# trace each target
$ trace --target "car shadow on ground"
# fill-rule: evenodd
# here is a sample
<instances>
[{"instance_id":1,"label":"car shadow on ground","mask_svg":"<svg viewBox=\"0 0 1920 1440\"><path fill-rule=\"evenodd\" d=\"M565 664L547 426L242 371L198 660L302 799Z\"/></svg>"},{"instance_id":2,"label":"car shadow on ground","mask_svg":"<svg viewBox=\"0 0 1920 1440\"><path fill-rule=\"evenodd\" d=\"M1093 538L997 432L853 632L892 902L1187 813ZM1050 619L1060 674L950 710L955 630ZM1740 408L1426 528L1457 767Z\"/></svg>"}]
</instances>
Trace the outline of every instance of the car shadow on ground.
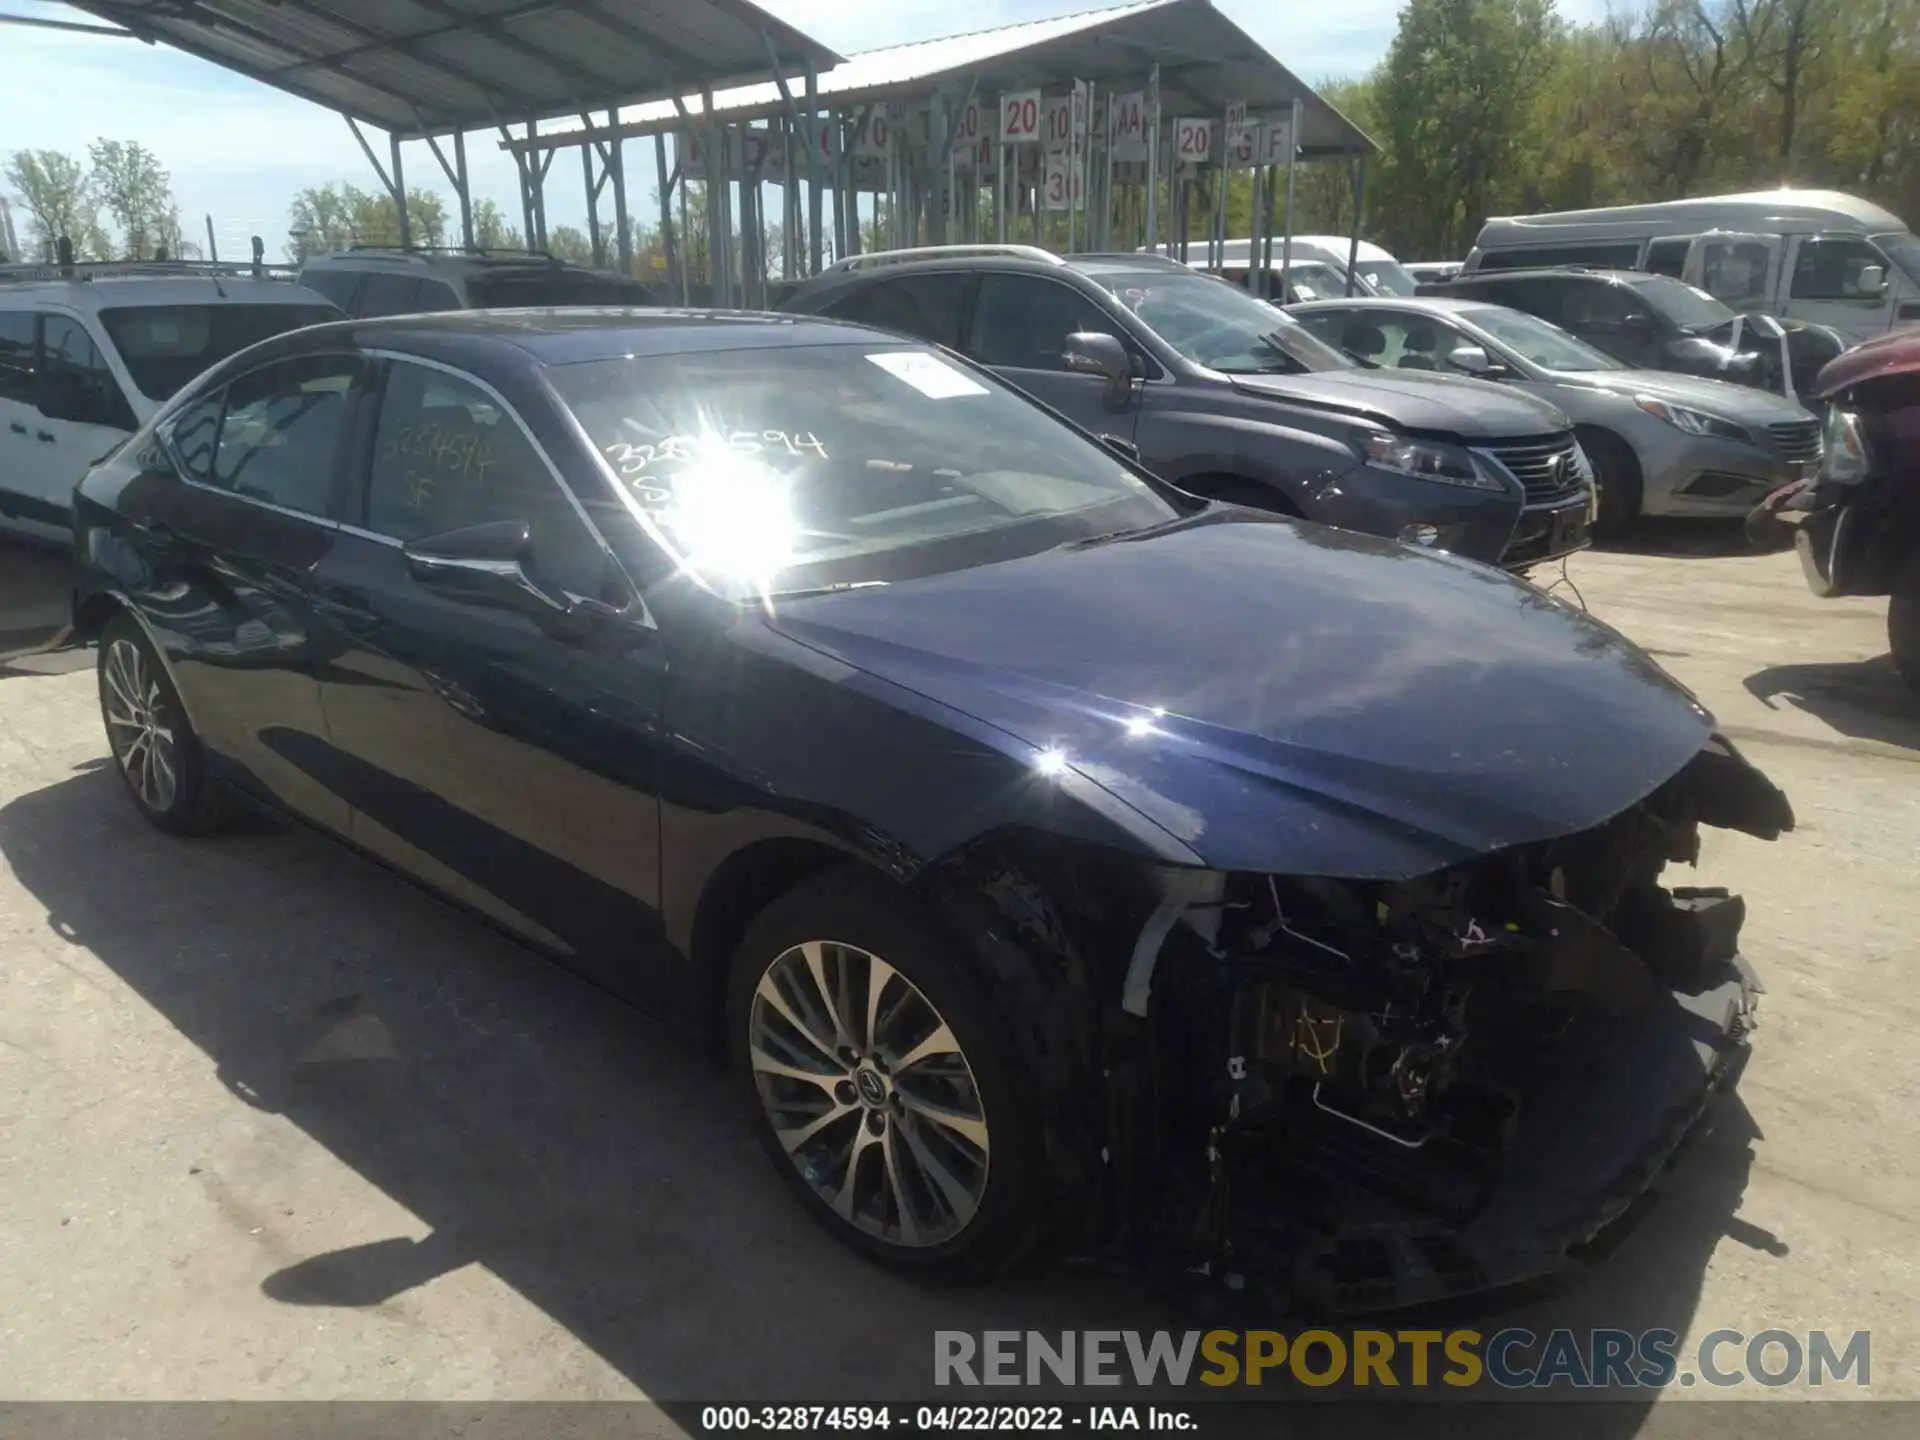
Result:
<instances>
[{"instance_id":1,"label":"car shadow on ground","mask_svg":"<svg viewBox=\"0 0 1920 1440\"><path fill-rule=\"evenodd\" d=\"M424 1240L396 1235L300 1259L263 1278L264 1294L291 1306L372 1307L467 1265L484 1266L651 1396L665 1400L1033 1399L1031 1392L933 1390L935 1330L1203 1329L1218 1322L1299 1331L1303 1320L1266 1309L1227 1318L1139 1275L1061 1269L984 1284L938 1287L885 1272L835 1245L792 1203L755 1144L723 1075L665 1030L381 870L296 827L249 821L238 833L199 842L168 838L142 824L105 761L0 807L0 854L64 942L92 954L215 1063L222 1083L250 1107L285 1118L431 1228ZM1753 1126L1736 1098L1598 1261L1561 1282L1361 1324L1505 1326L1689 1330L1707 1261L1723 1242L1782 1254L1792 1239L1758 1234L1735 1218L1752 1159ZM1635 1434L1649 1397L1596 1406L1595 1436ZM212 1192L224 1183L207 1155L193 1173ZM1129 1387L1057 1398L1125 1400ZM1290 1393L1270 1377L1259 1398ZM1213 1398L1191 1384L1184 1399Z\"/></svg>"},{"instance_id":2,"label":"car shadow on ground","mask_svg":"<svg viewBox=\"0 0 1920 1440\"><path fill-rule=\"evenodd\" d=\"M1748 539L1741 519L1709 519L1662 517L1639 517L1620 532L1598 543L1594 548L1610 552L1662 558L1723 558L1748 557L1756 553Z\"/></svg>"},{"instance_id":3,"label":"car shadow on ground","mask_svg":"<svg viewBox=\"0 0 1920 1440\"><path fill-rule=\"evenodd\" d=\"M1883 655L1870 660L1785 664L1766 668L1744 679L1744 688L1769 709L1793 708L1812 714L1844 736L1920 750L1920 696L1897 672L1889 655Z\"/></svg>"}]
</instances>

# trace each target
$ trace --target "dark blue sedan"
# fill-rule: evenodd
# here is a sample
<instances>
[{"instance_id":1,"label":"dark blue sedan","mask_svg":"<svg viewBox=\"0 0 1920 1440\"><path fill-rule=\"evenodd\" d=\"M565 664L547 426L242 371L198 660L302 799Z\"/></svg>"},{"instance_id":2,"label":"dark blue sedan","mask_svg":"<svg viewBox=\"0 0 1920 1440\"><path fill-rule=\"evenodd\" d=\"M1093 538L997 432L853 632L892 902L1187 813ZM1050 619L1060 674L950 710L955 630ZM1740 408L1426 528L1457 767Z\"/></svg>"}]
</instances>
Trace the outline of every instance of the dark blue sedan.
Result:
<instances>
[{"instance_id":1,"label":"dark blue sedan","mask_svg":"<svg viewBox=\"0 0 1920 1440\"><path fill-rule=\"evenodd\" d=\"M1726 892L1661 885L1665 864L1696 859L1701 825L1777 836L1792 812L1690 698L1618 634L1491 567L1192 498L959 358L849 323L764 316L502 311L326 324L265 342L203 376L78 485L76 632L97 644L105 732L135 807L164 830L205 833L243 802L291 815L410 875L622 996L678 1018L726 1056L774 1165L830 1230L888 1263L946 1273L993 1270L1031 1252L1099 1254L1123 1245L1259 1277L1325 1303L1375 1308L1543 1272L1619 1215L1745 1060L1756 987L1736 948L1744 907Z\"/></svg>"}]
</instances>

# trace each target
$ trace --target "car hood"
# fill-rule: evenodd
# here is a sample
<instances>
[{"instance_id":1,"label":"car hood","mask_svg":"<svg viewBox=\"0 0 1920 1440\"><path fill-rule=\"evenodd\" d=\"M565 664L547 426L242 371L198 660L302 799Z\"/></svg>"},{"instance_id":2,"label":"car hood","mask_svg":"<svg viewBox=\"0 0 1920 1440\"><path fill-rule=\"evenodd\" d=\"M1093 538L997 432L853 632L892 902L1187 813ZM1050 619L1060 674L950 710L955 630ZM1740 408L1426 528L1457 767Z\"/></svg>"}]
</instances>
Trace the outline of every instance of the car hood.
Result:
<instances>
[{"instance_id":1,"label":"car hood","mask_svg":"<svg viewBox=\"0 0 1920 1440\"><path fill-rule=\"evenodd\" d=\"M1771 392L1706 377L1692 376L1675 372L1634 369L1573 374L1557 373L1554 377L1563 383L1633 395L1645 395L1739 421L1758 424L1777 423L1814 418L1799 405Z\"/></svg>"},{"instance_id":2,"label":"car hood","mask_svg":"<svg viewBox=\"0 0 1920 1440\"><path fill-rule=\"evenodd\" d=\"M1233 375L1233 386L1244 393L1341 412L1397 430L1450 435L1473 441L1545 434L1569 428L1569 419L1551 403L1483 381L1435 372L1355 369L1294 375Z\"/></svg>"},{"instance_id":3,"label":"car hood","mask_svg":"<svg viewBox=\"0 0 1920 1440\"><path fill-rule=\"evenodd\" d=\"M1067 766L1136 810L1206 865L1229 870L1388 879L1423 873L1500 847L1582 831L1630 806L1684 767L1711 735L1711 718L1647 657L1613 630L1491 568L1380 539L1221 507L1199 524L1137 540L1061 550L891 586L778 603L769 623L786 636L1000 730L1035 767L1035 783Z\"/></svg>"}]
</instances>

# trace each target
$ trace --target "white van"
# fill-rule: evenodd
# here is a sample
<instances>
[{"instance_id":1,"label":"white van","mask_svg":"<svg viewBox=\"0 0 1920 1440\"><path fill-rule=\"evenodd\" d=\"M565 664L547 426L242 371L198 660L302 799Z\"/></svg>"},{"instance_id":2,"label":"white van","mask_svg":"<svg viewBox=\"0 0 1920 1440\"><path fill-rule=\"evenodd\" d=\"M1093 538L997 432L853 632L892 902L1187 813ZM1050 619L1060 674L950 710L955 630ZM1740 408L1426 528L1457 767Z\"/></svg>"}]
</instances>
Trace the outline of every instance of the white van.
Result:
<instances>
[{"instance_id":1,"label":"white van","mask_svg":"<svg viewBox=\"0 0 1920 1440\"><path fill-rule=\"evenodd\" d=\"M278 280L256 278L243 267L201 267L185 262L70 267L0 265L0 530L36 540L70 543L71 491L82 475L188 381L239 350L289 329L344 318L340 310L316 292Z\"/></svg>"},{"instance_id":2,"label":"white van","mask_svg":"<svg viewBox=\"0 0 1920 1440\"><path fill-rule=\"evenodd\" d=\"M1838 192L1783 190L1488 220L1465 264L1465 272L1574 265L1649 271L1683 279L1736 309L1826 325L1861 340L1899 326L1920 323L1920 241L1899 218L1875 205Z\"/></svg>"},{"instance_id":3,"label":"white van","mask_svg":"<svg viewBox=\"0 0 1920 1440\"><path fill-rule=\"evenodd\" d=\"M1386 249L1362 240L1357 247L1355 295L1415 295L1418 283ZM1290 243L1292 262L1313 261L1333 268L1340 278L1339 296L1346 293L1347 266L1353 243L1346 237L1327 235L1295 235ZM1244 238L1224 241L1221 268L1246 271L1252 261L1252 240ZM1208 250L1206 240L1189 240L1187 248L1187 261L1205 266ZM1273 267L1279 268L1284 247L1281 235L1273 236L1271 251ZM1156 247L1157 252L1177 257L1177 248L1166 244Z\"/></svg>"}]
</instances>

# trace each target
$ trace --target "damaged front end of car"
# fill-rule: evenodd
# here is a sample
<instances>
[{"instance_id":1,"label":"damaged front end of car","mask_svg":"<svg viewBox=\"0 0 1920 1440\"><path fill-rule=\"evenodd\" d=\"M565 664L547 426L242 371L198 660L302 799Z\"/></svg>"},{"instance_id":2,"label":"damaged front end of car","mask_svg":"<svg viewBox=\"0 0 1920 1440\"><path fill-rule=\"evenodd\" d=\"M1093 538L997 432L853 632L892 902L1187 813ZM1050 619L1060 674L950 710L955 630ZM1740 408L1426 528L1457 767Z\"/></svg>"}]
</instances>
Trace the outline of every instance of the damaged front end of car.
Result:
<instances>
[{"instance_id":1,"label":"damaged front end of car","mask_svg":"<svg viewBox=\"0 0 1920 1440\"><path fill-rule=\"evenodd\" d=\"M1157 898L1106 993L1104 1159L1113 1219L1139 1241L1173 1245L1191 1270L1245 1281L1325 1312L1389 1309L1508 1284L1551 1272L1619 1217L1666 1165L1716 1093L1733 1086L1747 1058L1760 984L1738 950L1745 903L1725 890L1663 884L1668 866L1698 861L1702 826L1735 828L1770 840L1794 824L1786 798L1718 736L1691 763L1629 809L1581 833L1512 847L1420 877L1382 882L1170 869L1149 872Z\"/></svg>"}]
</instances>

